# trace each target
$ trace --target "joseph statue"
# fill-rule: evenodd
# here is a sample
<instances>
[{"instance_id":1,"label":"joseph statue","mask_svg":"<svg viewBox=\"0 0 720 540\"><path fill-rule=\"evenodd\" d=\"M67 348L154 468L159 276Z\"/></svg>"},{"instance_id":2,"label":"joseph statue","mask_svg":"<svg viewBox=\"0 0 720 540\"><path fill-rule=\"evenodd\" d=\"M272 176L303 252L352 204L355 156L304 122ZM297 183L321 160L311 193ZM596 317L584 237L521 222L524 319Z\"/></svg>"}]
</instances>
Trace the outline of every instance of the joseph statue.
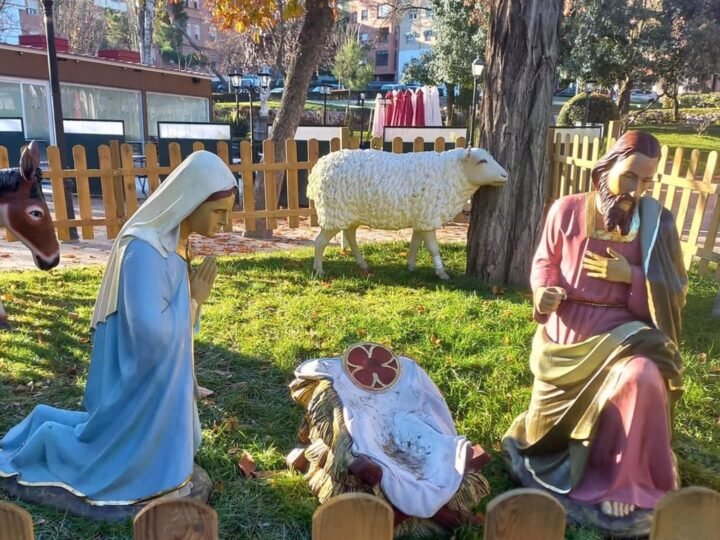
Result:
<instances>
[{"instance_id":1,"label":"joseph statue","mask_svg":"<svg viewBox=\"0 0 720 540\"><path fill-rule=\"evenodd\" d=\"M638 131L627 131L590 171L595 191L563 197L551 206L530 272L535 318L539 325L533 341L530 363L534 379L529 409L517 418L506 433L503 445L514 476L580 503L598 505L601 515L622 519L639 509L652 509L664 494L678 487L677 466L670 446L672 410L682 391L679 339L688 282L673 216L655 198L643 196L655 178L661 147L653 135Z\"/></svg>"}]
</instances>

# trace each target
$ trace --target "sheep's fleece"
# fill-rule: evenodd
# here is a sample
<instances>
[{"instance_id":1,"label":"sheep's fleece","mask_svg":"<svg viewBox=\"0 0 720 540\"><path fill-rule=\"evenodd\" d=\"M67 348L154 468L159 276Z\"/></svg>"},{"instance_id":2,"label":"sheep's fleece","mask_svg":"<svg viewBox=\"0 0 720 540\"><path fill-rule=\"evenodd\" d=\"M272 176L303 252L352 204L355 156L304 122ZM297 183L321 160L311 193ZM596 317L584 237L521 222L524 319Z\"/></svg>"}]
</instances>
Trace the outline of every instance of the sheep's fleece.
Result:
<instances>
[{"instance_id":1,"label":"sheep's fleece","mask_svg":"<svg viewBox=\"0 0 720 540\"><path fill-rule=\"evenodd\" d=\"M456 149L443 152L424 152L397 154L374 150L344 150L331 153L321 158L313 168L308 183L308 197L314 200L320 226L327 230L342 230L362 224L373 228L394 230L409 227L421 231L431 231L439 228L458 214L480 185L468 183L462 164L466 149Z\"/></svg>"}]
</instances>

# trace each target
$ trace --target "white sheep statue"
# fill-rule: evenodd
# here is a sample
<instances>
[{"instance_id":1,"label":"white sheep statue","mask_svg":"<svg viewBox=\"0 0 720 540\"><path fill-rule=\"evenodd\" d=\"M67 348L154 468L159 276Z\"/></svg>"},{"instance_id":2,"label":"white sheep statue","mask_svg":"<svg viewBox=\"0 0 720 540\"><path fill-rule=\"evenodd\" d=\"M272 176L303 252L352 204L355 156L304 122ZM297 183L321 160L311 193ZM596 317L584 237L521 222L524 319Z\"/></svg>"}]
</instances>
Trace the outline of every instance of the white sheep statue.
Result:
<instances>
[{"instance_id":1,"label":"white sheep statue","mask_svg":"<svg viewBox=\"0 0 720 540\"><path fill-rule=\"evenodd\" d=\"M315 164L309 177L307 192L309 198L314 200L321 230L315 241L315 254L313 268L318 275L323 275L322 258L325 247L338 232L343 231L359 267L367 272L368 266L358 247L355 234L358 226L363 225L379 229L394 230L405 228L413 228L408 257L409 271L415 271L417 253L423 241L432 256L436 275L444 280L450 279L442 264L435 231L458 214L475 191L482 186L503 186L507 179L507 173L485 149L468 148L437 152L424 152L397 154L374 150L342 150L325 155Z\"/></svg>"}]
</instances>

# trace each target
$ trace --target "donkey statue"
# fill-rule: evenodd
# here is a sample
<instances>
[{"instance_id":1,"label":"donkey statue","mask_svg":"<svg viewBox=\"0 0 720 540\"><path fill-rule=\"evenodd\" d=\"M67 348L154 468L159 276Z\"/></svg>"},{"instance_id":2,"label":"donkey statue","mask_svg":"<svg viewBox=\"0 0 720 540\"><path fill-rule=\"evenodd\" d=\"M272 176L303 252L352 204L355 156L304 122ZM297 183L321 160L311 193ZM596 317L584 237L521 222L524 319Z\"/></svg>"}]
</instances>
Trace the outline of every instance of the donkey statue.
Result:
<instances>
[{"instance_id":1,"label":"donkey statue","mask_svg":"<svg viewBox=\"0 0 720 540\"><path fill-rule=\"evenodd\" d=\"M59 246L48 207L44 198L41 185L42 178L39 168L39 151L36 143L32 142L22 153L19 169L0 169L0 226L4 226L18 238L32 253L36 266L42 270L50 270L58 265L60 258ZM0 299L0 330L8 330L12 328L8 322L6 313Z\"/></svg>"}]
</instances>

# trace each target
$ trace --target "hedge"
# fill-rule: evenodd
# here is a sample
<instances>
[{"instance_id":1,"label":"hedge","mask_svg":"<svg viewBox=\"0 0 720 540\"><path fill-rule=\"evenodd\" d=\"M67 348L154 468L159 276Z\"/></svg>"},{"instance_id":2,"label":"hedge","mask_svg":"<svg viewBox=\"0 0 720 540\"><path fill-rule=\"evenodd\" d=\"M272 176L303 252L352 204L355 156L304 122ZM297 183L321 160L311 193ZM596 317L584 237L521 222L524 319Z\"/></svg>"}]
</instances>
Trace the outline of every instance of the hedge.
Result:
<instances>
[{"instance_id":1,"label":"hedge","mask_svg":"<svg viewBox=\"0 0 720 540\"><path fill-rule=\"evenodd\" d=\"M590 97L588 116L588 122L591 123L607 124L610 120L618 120L620 116L618 108L611 98L602 94L596 93L592 93ZM587 94L581 93L568 100L562 107L557 119L557 125L564 126L571 126L578 122L583 122L585 118L585 113Z\"/></svg>"},{"instance_id":2,"label":"hedge","mask_svg":"<svg viewBox=\"0 0 720 540\"><path fill-rule=\"evenodd\" d=\"M684 94L679 96L678 100L680 109L691 108L720 108L720 92L713 93ZM662 104L665 109L673 109L673 100L667 97L663 98Z\"/></svg>"},{"instance_id":3,"label":"hedge","mask_svg":"<svg viewBox=\"0 0 720 540\"><path fill-rule=\"evenodd\" d=\"M720 124L720 107L716 108L695 108L679 109L679 115L678 122L683 123L692 124L699 123L707 118L714 119L713 124ZM659 125L671 123L675 123L673 119L673 111L665 109L650 109L637 115L637 122L646 124Z\"/></svg>"}]
</instances>

